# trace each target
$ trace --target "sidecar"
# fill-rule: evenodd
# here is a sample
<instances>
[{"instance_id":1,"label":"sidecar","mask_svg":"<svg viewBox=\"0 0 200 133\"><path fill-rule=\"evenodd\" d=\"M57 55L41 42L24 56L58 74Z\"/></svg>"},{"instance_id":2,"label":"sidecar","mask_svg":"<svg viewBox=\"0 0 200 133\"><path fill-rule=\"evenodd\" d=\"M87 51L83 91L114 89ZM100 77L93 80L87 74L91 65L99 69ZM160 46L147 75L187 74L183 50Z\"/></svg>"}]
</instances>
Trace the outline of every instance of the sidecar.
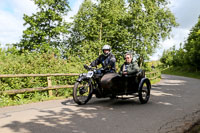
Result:
<instances>
[{"instance_id":1,"label":"sidecar","mask_svg":"<svg viewBox=\"0 0 200 133\"><path fill-rule=\"evenodd\" d=\"M101 79L101 86L104 97L119 98L125 96L127 97L125 98L138 97L139 97L139 99L142 104L147 103L150 97L151 84L149 79L145 77L145 72L142 70L139 71L139 72L133 75L120 75L116 73L108 73L104 75Z\"/></svg>"}]
</instances>

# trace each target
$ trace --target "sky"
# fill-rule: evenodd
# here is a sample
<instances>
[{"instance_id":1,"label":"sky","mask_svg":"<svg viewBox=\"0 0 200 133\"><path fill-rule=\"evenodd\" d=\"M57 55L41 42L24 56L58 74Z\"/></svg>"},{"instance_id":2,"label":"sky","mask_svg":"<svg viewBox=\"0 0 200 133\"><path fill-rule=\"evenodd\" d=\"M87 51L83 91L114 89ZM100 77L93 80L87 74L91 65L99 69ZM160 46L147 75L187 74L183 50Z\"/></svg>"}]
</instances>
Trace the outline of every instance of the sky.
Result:
<instances>
[{"instance_id":1,"label":"sky","mask_svg":"<svg viewBox=\"0 0 200 133\"><path fill-rule=\"evenodd\" d=\"M1 46L0 47L5 47L7 43L8 44L19 42L22 37L23 30L27 29L23 26L24 22L23 18L23 14L31 15L31 14L36 12L36 7L32 1L30 0L0 0L0 42ZM149 58L152 60L158 60L161 56L164 49L168 49L174 45L178 48L180 43L184 43L184 42L187 38L191 28L196 24L198 20L198 16L200 15L200 0L168 0L172 3L168 6L173 13L174 14L179 25L178 27L172 29L171 35L170 38L160 42L160 46L156 51L154 55ZM66 19L68 21L72 21L70 18L78 12L79 7L83 1L84 0L68 0L72 11L68 12L68 15Z\"/></svg>"},{"instance_id":2,"label":"sky","mask_svg":"<svg viewBox=\"0 0 200 133\"><path fill-rule=\"evenodd\" d=\"M170 9L175 16L176 20L179 24L179 26L175 28L173 28L171 34L170 38L160 42L161 46L161 47L157 49L155 54L152 57L151 55L151 60L158 60L162 55L162 53L164 49L168 49L173 46L175 45L178 50L179 47L181 42L182 43L184 44L184 42L187 38L189 33L190 33L191 28L196 24L200 15L200 0L170 0L171 4L169 6Z\"/></svg>"}]
</instances>

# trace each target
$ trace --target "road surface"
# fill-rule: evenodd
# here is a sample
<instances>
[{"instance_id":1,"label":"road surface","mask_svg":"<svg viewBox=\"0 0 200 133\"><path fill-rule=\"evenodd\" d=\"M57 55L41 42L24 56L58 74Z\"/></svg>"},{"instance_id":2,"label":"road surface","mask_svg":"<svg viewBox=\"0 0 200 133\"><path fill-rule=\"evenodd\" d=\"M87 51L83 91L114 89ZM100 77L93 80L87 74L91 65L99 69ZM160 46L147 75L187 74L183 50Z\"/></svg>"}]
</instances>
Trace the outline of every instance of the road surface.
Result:
<instances>
[{"instance_id":1,"label":"road surface","mask_svg":"<svg viewBox=\"0 0 200 133\"><path fill-rule=\"evenodd\" d=\"M162 75L162 80L157 84L152 86L150 101L146 104L140 104L138 98L125 100L116 99L116 100L92 98L87 105L79 106L74 103L72 99L64 100L56 100L17 106L0 108L0 133L177 133L181 133L190 126L194 122L200 119L200 80L196 79L181 77L178 76Z\"/></svg>"}]
</instances>

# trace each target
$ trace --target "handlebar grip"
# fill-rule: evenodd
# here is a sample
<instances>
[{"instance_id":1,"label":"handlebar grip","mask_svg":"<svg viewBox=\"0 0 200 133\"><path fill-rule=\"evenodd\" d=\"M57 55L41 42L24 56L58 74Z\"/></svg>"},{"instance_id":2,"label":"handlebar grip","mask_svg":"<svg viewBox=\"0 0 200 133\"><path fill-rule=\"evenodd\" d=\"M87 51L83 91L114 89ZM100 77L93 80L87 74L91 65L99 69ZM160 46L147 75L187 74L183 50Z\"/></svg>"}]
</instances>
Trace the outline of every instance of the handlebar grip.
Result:
<instances>
[{"instance_id":1,"label":"handlebar grip","mask_svg":"<svg viewBox=\"0 0 200 133\"><path fill-rule=\"evenodd\" d=\"M85 69L88 69L88 66L87 65L83 65Z\"/></svg>"},{"instance_id":2,"label":"handlebar grip","mask_svg":"<svg viewBox=\"0 0 200 133\"><path fill-rule=\"evenodd\" d=\"M90 67L86 65L84 65L84 68L87 70L91 70L91 67Z\"/></svg>"}]
</instances>

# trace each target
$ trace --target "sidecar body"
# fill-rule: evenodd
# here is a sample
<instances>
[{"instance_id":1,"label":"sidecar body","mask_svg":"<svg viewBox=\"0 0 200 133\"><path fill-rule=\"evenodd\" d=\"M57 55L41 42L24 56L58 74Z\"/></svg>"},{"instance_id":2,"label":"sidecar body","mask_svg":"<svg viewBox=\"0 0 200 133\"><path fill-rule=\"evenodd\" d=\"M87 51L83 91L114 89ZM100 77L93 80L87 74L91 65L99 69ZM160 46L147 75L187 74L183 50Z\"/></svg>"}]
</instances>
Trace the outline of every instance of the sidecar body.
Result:
<instances>
[{"instance_id":1,"label":"sidecar body","mask_svg":"<svg viewBox=\"0 0 200 133\"><path fill-rule=\"evenodd\" d=\"M140 100L141 103L147 103L149 99L150 95L151 84L149 79L145 77L145 72L142 70L139 71L139 72L133 75L120 75L116 73L108 73L104 75L101 79L101 87L104 97L110 97L114 98L120 96L126 95L133 96L138 96Z\"/></svg>"}]
</instances>

